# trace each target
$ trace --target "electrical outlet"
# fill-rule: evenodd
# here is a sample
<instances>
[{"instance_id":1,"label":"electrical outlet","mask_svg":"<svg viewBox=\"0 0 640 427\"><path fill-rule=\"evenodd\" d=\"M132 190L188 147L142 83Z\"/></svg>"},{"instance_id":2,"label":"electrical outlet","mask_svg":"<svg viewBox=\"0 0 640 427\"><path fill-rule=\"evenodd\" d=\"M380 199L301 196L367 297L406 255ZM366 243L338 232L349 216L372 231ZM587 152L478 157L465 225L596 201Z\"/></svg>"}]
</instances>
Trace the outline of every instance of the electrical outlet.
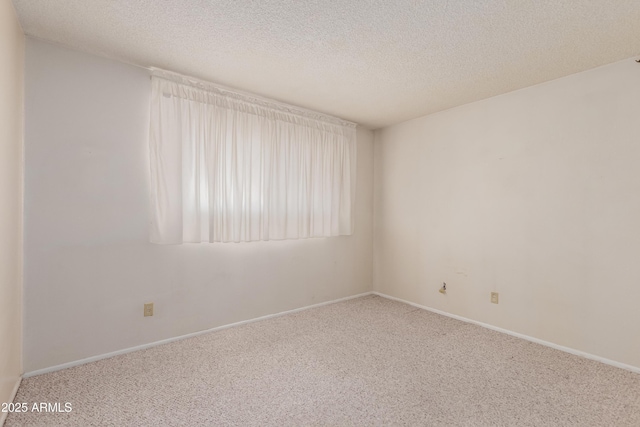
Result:
<instances>
[{"instance_id":1,"label":"electrical outlet","mask_svg":"<svg viewBox=\"0 0 640 427\"><path fill-rule=\"evenodd\" d=\"M443 284L441 288L439 290L440 293L445 294L446 294L446 284L444 281Z\"/></svg>"},{"instance_id":2,"label":"electrical outlet","mask_svg":"<svg viewBox=\"0 0 640 427\"><path fill-rule=\"evenodd\" d=\"M491 303L498 304L499 302L499 294L496 292L491 292Z\"/></svg>"},{"instance_id":3,"label":"electrical outlet","mask_svg":"<svg viewBox=\"0 0 640 427\"><path fill-rule=\"evenodd\" d=\"M145 304L144 305L144 317L153 316L153 303L147 303Z\"/></svg>"}]
</instances>

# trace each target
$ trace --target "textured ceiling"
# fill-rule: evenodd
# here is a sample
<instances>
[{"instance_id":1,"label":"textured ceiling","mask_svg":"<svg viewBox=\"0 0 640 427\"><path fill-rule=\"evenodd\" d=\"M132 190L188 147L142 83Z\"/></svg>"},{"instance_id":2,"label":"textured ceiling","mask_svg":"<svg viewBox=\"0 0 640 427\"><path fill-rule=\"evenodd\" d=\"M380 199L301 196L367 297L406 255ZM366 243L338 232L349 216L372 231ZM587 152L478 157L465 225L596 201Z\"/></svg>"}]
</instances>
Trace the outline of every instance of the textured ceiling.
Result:
<instances>
[{"instance_id":1,"label":"textured ceiling","mask_svg":"<svg viewBox=\"0 0 640 427\"><path fill-rule=\"evenodd\" d=\"M167 69L344 118L372 128L377 128L588 69L640 54L640 0L430 0L426 1L350 0L288 0L240 1L168 0L13 0L23 27L28 35L136 64Z\"/></svg>"}]
</instances>

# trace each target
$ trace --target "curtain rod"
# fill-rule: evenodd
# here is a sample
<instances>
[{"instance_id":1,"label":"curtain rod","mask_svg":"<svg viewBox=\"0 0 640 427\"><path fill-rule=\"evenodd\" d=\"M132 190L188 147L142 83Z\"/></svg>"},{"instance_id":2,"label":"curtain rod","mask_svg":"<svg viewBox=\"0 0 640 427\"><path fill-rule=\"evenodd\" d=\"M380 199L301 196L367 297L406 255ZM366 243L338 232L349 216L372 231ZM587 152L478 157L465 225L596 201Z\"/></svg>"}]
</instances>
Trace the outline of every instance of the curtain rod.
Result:
<instances>
[{"instance_id":1,"label":"curtain rod","mask_svg":"<svg viewBox=\"0 0 640 427\"><path fill-rule=\"evenodd\" d=\"M176 83L191 86L198 89L213 92L220 92L222 96L230 96L244 98L249 102L263 104L272 105L272 108L278 109L304 116L310 116L330 122L336 122L344 126L352 127L356 127L357 123L351 122L338 117L283 102L233 88L193 77L155 67L150 67L151 74L150 78L156 77ZM223 93L227 91L229 95Z\"/></svg>"}]
</instances>

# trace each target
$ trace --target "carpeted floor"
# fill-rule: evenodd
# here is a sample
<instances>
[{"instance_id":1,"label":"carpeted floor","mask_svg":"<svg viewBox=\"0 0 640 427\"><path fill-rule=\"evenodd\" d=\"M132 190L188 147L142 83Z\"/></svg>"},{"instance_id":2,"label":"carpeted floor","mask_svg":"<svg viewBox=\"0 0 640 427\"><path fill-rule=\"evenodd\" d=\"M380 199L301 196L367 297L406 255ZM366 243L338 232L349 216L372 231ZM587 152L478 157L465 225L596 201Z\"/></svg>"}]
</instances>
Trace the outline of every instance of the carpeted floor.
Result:
<instances>
[{"instance_id":1,"label":"carpeted floor","mask_svg":"<svg viewBox=\"0 0 640 427\"><path fill-rule=\"evenodd\" d=\"M14 402L71 402L72 412L9 414L6 426L295 426L334 425L492 426L640 426L640 375L635 374L376 296L369 296L236 327L24 380Z\"/></svg>"}]
</instances>

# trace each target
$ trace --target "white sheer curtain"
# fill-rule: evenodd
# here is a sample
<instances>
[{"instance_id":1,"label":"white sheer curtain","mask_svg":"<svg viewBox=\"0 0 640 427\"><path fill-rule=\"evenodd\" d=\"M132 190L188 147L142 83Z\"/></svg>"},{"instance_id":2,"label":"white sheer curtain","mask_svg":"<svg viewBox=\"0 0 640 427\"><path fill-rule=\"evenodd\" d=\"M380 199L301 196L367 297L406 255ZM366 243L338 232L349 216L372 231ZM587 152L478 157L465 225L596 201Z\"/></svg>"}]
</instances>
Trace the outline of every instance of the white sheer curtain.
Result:
<instances>
[{"instance_id":1,"label":"white sheer curtain","mask_svg":"<svg viewBox=\"0 0 640 427\"><path fill-rule=\"evenodd\" d=\"M150 141L151 201L151 242L163 244L179 244L185 242L233 242L351 235L354 226L353 215L355 196L356 150L355 125L338 119L261 98L235 92L171 73L154 71L152 82Z\"/></svg>"}]
</instances>

